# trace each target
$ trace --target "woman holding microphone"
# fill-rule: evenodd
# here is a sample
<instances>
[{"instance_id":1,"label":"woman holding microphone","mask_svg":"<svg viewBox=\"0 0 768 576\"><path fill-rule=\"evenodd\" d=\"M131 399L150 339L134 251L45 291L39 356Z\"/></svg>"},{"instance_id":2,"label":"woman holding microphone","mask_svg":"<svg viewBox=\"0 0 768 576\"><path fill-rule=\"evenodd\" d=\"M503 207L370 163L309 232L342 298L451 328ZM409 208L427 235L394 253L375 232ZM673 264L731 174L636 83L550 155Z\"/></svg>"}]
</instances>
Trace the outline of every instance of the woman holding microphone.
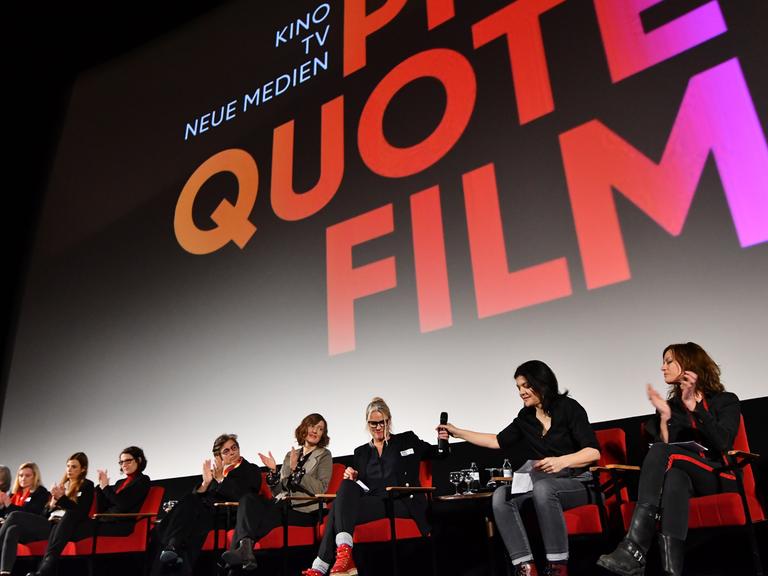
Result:
<instances>
[{"instance_id":1,"label":"woman holding microphone","mask_svg":"<svg viewBox=\"0 0 768 576\"><path fill-rule=\"evenodd\" d=\"M450 423L437 427L448 431L450 435L482 447L508 450L522 440L528 459L536 460L534 468L545 475L534 481L533 490L522 494L511 494L511 486L501 486L493 493L492 504L494 518L513 566L515 576L534 576L538 574L527 533L520 514L522 506L533 506L541 531L547 562L544 573L548 576L566 576L569 555L567 530L563 510L590 503L594 499L590 493L591 474L587 467L600 458L599 446L584 409L580 404L568 396L568 392L559 393L557 377L545 362L532 360L519 365L514 375L519 395L524 405L514 420L498 434L476 432L459 428Z\"/></svg>"},{"instance_id":2,"label":"woman holding microphone","mask_svg":"<svg viewBox=\"0 0 768 576\"><path fill-rule=\"evenodd\" d=\"M327 526L316 558L310 568L301 573L305 576L321 576L328 573L339 576L353 576L358 573L352 555L354 529L357 524L387 517L386 502L388 486L419 486L419 469L421 461L438 457L437 447L420 439L411 431L394 434L390 409L383 399L375 397L365 409L366 427L371 439L354 450L353 465L345 470L343 480L330 511ZM394 501L394 512L397 517L411 518L415 520L423 534L430 530L426 517L427 503L423 494L418 494L413 497ZM441 430L440 437L447 439L448 433Z\"/></svg>"}]
</instances>

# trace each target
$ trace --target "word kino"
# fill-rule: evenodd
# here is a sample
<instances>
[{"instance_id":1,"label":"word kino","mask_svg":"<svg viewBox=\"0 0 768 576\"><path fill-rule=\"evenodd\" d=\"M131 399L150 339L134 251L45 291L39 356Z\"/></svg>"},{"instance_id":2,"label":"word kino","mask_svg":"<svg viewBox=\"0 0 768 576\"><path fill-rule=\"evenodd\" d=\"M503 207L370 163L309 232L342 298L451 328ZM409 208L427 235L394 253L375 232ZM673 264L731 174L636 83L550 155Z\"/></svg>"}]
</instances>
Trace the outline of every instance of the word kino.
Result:
<instances>
[{"instance_id":1,"label":"word kino","mask_svg":"<svg viewBox=\"0 0 768 576\"><path fill-rule=\"evenodd\" d=\"M738 60L733 58L691 77L659 163L652 161L596 118L559 134L560 148L587 288L593 289L628 280L631 276L614 198L614 188L671 235L680 235L708 156L714 156L740 244L745 247L768 241L768 147ZM475 72L465 56L450 49L431 49L405 59L382 78L368 98L358 119L357 144L361 159L372 173L389 179L417 175L441 160L459 141L472 118L477 92ZM478 316L484 318L570 295L573 288L564 256L509 272L493 162L463 173L462 182ZM258 168L254 157L242 149L228 149L209 158L190 176L178 199L174 222L176 237L182 248L193 254L210 254L232 241L243 249L257 229L249 220L258 189ZM331 356L356 349L354 301L397 286L395 255L354 268L352 255L353 247L394 232L393 204L389 203L326 228L327 268L328 348ZM343 96L338 96L321 107L320 176L310 191L296 192L293 186L294 121L274 128L270 197L273 212L284 221L296 221L315 215L334 197L342 182L345 163L345 128ZM708 28L683 16L647 35L627 14L637 3L594 0L613 83L618 82L726 31L718 8ZM435 185L410 196L413 250L420 328L425 333L452 326L452 320L439 187ZM423 141L406 148L392 146L385 137L382 120L391 101L407 85L422 78L438 79L446 93L445 111L439 125ZM510 59L521 125L554 111L554 102L538 29L537 50L522 50ZM217 227L211 230L199 230L193 220L194 201L205 181L223 170L235 174L239 189L235 206L223 199L211 216ZM518 1L471 26L476 48L515 29ZM364 52L346 52L355 42L345 30L345 76L365 66ZM351 28L370 35L388 22L380 14L358 11L356 18L376 18L377 27L362 25ZM681 30L678 36L658 36L667 25ZM441 11L441 20L429 19L432 28L450 18L450 12ZM359 1L347 0L345 10L361 5ZM428 5L445 7L449 2L432 0Z\"/></svg>"}]
</instances>

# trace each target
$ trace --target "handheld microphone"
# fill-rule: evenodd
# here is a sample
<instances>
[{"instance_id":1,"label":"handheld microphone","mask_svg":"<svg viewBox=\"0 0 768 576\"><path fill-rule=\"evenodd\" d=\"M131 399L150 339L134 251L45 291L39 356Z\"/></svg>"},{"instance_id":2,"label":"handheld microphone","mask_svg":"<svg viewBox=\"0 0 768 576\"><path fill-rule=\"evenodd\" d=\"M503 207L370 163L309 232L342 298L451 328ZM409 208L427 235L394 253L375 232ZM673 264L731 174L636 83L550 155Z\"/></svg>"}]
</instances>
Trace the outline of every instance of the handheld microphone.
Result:
<instances>
[{"instance_id":1,"label":"handheld microphone","mask_svg":"<svg viewBox=\"0 0 768 576\"><path fill-rule=\"evenodd\" d=\"M449 448L449 443L448 439L438 439L438 453L441 454L448 452ZM447 412L441 412L440 417L440 424L442 425L447 424L448 420Z\"/></svg>"}]
</instances>

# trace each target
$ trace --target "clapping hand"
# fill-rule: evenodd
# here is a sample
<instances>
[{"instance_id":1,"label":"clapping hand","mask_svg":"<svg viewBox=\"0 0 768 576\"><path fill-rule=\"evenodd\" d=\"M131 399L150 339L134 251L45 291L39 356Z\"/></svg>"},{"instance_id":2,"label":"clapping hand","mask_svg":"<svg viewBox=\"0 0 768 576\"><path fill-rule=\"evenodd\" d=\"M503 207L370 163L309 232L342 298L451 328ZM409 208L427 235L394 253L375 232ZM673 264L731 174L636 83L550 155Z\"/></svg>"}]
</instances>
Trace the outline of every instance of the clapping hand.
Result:
<instances>
[{"instance_id":1,"label":"clapping hand","mask_svg":"<svg viewBox=\"0 0 768 576\"><path fill-rule=\"evenodd\" d=\"M109 478L106 470L103 470L99 469L98 471L97 469L98 477L98 481L99 485L102 489L106 488L109 484Z\"/></svg>"},{"instance_id":2,"label":"clapping hand","mask_svg":"<svg viewBox=\"0 0 768 576\"><path fill-rule=\"evenodd\" d=\"M53 500L56 501L65 495L65 490L63 484L54 484L51 488L50 492Z\"/></svg>"},{"instance_id":3,"label":"clapping hand","mask_svg":"<svg viewBox=\"0 0 768 576\"><path fill-rule=\"evenodd\" d=\"M213 474L211 466L211 459L207 459L203 461L202 469L202 473L203 481L202 486L206 488L212 482L213 478Z\"/></svg>"},{"instance_id":4,"label":"clapping hand","mask_svg":"<svg viewBox=\"0 0 768 576\"><path fill-rule=\"evenodd\" d=\"M681 393L681 399L688 409L692 411L695 409L697 403L701 401L702 397L701 392L697 391L696 385L698 380L698 375L694 372L686 370L681 375L678 381L680 385Z\"/></svg>"},{"instance_id":5,"label":"clapping hand","mask_svg":"<svg viewBox=\"0 0 768 576\"><path fill-rule=\"evenodd\" d=\"M269 450L268 456L261 453L257 453L263 464L273 472L275 472L277 468L276 461L270 450Z\"/></svg>"},{"instance_id":6,"label":"clapping hand","mask_svg":"<svg viewBox=\"0 0 768 576\"><path fill-rule=\"evenodd\" d=\"M212 469L213 478L218 482L222 482L224 478L223 469L223 465L221 456L215 456L213 463L213 471Z\"/></svg>"},{"instance_id":7,"label":"clapping hand","mask_svg":"<svg viewBox=\"0 0 768 576\"><path fill-rule=\"evenodd\" d=\"M290 453L289 462L291 472L294 472L297 466L299 458L299 449L295 448L292 448Z\"/></svg>"},{"instance_id":8,"label":"clapping hand","mask_svg":"<svg viewBox=\"0 0 768 576\"><path fill-rule=\"evenodd\" d=\"M667 421L671 416L671 409L666 399L664 399L658 391L653 388L651 384L647 384L647 392L648 398L651 403L659 413L663 421Z\"/></svg>"}]
</instances>

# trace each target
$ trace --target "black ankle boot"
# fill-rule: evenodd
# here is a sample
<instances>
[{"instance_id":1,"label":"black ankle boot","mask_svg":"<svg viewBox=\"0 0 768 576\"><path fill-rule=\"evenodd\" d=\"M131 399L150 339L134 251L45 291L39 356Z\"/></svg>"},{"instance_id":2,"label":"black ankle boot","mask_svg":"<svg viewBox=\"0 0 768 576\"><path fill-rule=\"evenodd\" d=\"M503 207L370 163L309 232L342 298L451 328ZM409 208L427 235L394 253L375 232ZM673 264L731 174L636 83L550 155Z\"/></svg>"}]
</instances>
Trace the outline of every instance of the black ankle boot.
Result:
<instances>
[{"instance_id":1,"label":"black ankle boot","mask_svg":"<svg viewBox=\"0 0 768 576\"><path fill-rule=\"evenodd\" d=\"M602 555L596 564L607 570L622 576L641 576L645 573L646 555L656 530L658 507L640 503L634 511L628 533L612 554Z\"/></svg>"},{"instance_id":2,"label":"black ankle boot","mask_svg":"<svg viewBox=\"0 0 768 576\"><path fill-rule=\"evenodd\" d=\"M53 576L56 572L56 565L57 557L49 554L46 554L43 558L36 572L31 572L26 575L28 576Z\"/></svg>"},{"instance_id":3,"label":"black ankle boot","mask_svg":"<svg viewBox=\"0 0 768 576\"><path fill-rule=\"evenodd\" d=\"M685 552L685 541L660 533L658 534L658 540L662 571L665 576L681 576L683 572L683 568Z\"/></svg>"},{"instance_id":4,"label":"black ankle boot","mask_svg":"<svg viewBox=\"0 0 768 576\"><path fill-rule=\"evenodd\" d=\"M252 570L256 568L256 564L255 557L253 553L253 539L246 537L241 539L236 549L225 552L222 556L222 558L229 566L241 566L247 570Z\"/></svg>"}]
</instances>

